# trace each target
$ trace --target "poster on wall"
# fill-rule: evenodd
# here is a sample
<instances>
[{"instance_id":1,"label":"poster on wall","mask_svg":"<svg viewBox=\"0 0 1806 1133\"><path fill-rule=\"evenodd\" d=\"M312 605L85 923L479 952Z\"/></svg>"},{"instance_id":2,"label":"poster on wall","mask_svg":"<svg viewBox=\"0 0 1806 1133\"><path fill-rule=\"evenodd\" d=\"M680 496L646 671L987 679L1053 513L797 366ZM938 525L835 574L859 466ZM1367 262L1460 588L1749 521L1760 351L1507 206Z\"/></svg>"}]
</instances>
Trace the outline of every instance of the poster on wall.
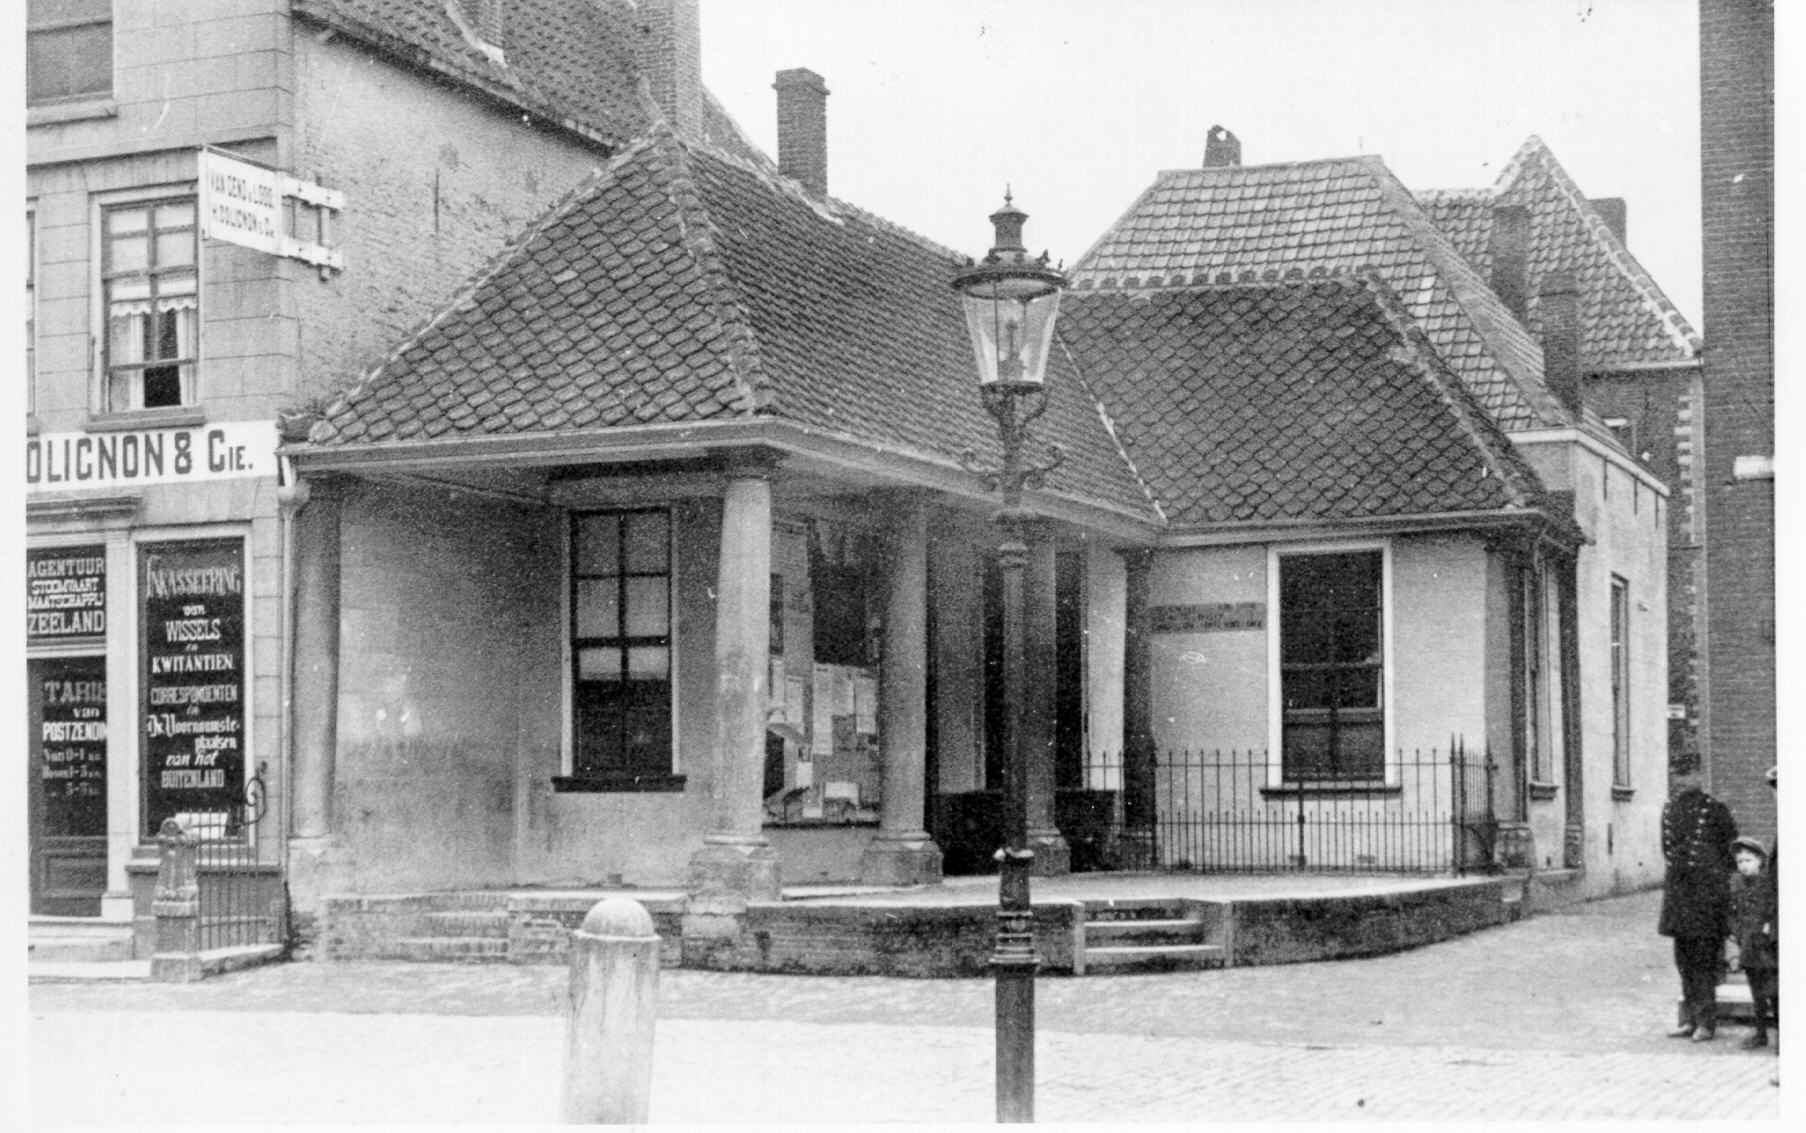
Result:
<instances>
[{"instance_id":1,"label":"poster on wall","mask_svg":"<svg viewBox=\"0 0 1806 1133\"><path fill-rule=\"evenodd\" d=\"M105 657L104 656L35 660L31 664L36 712L36 765L41 800L43 833L53 836L102 836L106 834L106 779L107 747Z\"/></svg>"},{"instance_id":2,"label":"poster on wall","mask_svg":"<svg viewBox=\"0 0 1806 1133\"><path fill-rule=\"evenodd\" d=\"M154 832L165 818L184 816L191 827L229 826L224 813L242 801L245 782L245 615L243 545L239 540L146 544L140 551L143 638L141 684L143 700L146 829Z\"/></svg>"},{"instance_id":3,"label":"poster on wall","mask_svg":"<svg viewBox=\"0 0 1806 1133\"><path fill-rule=\"evenodd\" d=\"M90 546L30 548L27 553L27 643L31 646L106 634L106 563L104 546Z\"/></svg>"}]
</instances>

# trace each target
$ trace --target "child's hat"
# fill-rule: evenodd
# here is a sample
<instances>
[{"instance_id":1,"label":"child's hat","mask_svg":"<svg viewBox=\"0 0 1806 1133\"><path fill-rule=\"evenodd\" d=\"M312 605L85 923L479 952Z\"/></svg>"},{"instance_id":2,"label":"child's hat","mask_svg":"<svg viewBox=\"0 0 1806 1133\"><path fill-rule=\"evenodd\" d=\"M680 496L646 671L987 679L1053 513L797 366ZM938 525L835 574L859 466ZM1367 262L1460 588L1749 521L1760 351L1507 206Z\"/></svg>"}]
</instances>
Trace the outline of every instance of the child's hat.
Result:
<instances>
[{"instance_id":1,"label":"child's hat","mask_svg":"<svg viewBox=\"0 0 1806 1133\"><path fill-rule=\"evenodd\" d=\"M1749 836L1741 836L1730 842L1730 848L1733 853L1741 849L1747 849L1765 858L1769 855L1765 846L1759 839Z\"/></svg>"}]
</instances>

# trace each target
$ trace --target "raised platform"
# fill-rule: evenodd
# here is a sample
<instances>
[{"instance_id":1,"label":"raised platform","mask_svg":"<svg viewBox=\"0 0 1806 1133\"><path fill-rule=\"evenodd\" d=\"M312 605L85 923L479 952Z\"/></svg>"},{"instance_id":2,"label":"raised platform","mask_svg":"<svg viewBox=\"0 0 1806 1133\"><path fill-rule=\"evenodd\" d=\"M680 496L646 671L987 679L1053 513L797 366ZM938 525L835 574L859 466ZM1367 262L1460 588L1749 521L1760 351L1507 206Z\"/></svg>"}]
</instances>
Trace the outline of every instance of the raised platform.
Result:
<instances>
[{"instance_id":1,"label":"raised platform","mask_svg":"<svg viewBox=\"0 0 1806 1133\"><path fill-rule=\"evenodd\" d=\"M322 906L315 955L326 960L375 959L509 963L563 963L569 934L595 902L610 896L629 896L646 906L662 939L662 963L720 970L927 977L985 975L995 928L997 878L972 876L920 887L787 886L780 901L749 903L734 935L684 949L681 934L684 895L679 891L532 889L328 898ZM1111 873L1036 879L1033 887L1034 929L1043 972L1079 975L1299 962L1377 954L1413 947L1514 920L1525 906L1523 880L1505 877L1468 879L1296 874L1213 876Z\"/></svg>"}]
</instances>

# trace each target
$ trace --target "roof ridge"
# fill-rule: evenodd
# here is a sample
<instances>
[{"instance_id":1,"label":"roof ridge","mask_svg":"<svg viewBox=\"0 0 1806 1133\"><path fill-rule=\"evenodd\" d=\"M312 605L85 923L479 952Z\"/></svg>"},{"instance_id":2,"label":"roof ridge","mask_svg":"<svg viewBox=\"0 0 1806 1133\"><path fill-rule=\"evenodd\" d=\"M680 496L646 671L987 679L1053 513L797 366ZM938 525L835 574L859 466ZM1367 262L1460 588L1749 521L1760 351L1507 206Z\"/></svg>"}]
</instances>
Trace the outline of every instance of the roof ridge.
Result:
<instances>
[{"instance_id":1,"label":"roof ridge","mask_svg":"<svg viewBox=\"0 0 1806 1133\"><path fill-rule=\"evenodd\" d=\"M757 337L752 329L745 304L716 242L713 219L690 167L692 146L661 116L648 132L649 150L661 159L656 164L664 191L674 207L683 245L709 284L709 307L725 331L735 384L740 389L745 416L755 416L769 409L776 397L775 386L768 380ZM751 164L711 147L700 146L694 151L752 169Z\"/></svg>"},{"instance_id":2,"label":"roof ridge","mask_svg":"<svg viewBox=\"0 0 1806 1133\"><path fill-rule=\"evenodd\" d=\"M326 439L313 436L313 431L329 429L329 421L378 382L394 361L402 357L431 331L461 311L468 309L476 293L523 254L529 243L572 212L649 146L649 139L641 138L616 152L504 243L480 268L470 274L438 308L418 322L385 351L383 360L331 396L319 422L310 430L309 441Z\"/></svg>"},{"instance_id":3,"label":"roof ridge","mask_svg":"<svg viewBox=\"0 0 1806 1133\"><path fill-rule=\"evenodd\" d=\"M1545 145L1541 150L1545 170L1558 190L1563 193L1581 217L1589 233L1604 250L1608 259L1633 286L1646 306L1675 340L1677 346L1696 355L1702 345L1702 340L1603 217L1555 156ZM1541 141L1533 136L1532 141Z\"/></svg>"},{"instance_id":4,"label":"roof ridge","mask_svg":"<svg viewBox=\"0 0 1806 1133\"><path fill-rule=\"evenodd\" d=\"M1212 276L1205 272L1191 272L1189 279L1172 282L1184 273L1175 273L1161 282L1123 284L1113 278L1094 283L1086 279L1070 290L1080 295L1114 293L1133 294L1157 292L1229 289L1257 286L1289 286L1301 282L1332 282L1347 286L1358 286L1358 276L1376 269L1371 265L1317 264L1307 269L1300 267L1219 271Z\"/></svg>"},{"instance_id":5,"label":"roof ridge","mask_svg":"<svg viewBox=\"0 0 1806 1133\"><path fill-rule=\"evenodd\" d=\"M1479 401L1473 390L1454 372L1384 278L1377 272L1360 272L1361 277L1381 313L1398 336L1399 345L1392 356L1432 388L1451 411L1460 430L1480 452L1488 469L1497 476L1517 506L1532 508L1542 506L1545 491L1533 470L1523 463L1508 435Z\"/></svg>"},{"instance_id":6,"label":"roof ridge","mask_svg":"<svg viewBox=\"0 0 1806 1133\"><path fill-rule=\"evenodd\" d=\"M1525 166L1533 159L1542 156L1552 157L1552 153L1540 136L1533 133L1529 135L1508 160L1495 180L1492 191L1495 195L1502 194L1513 185Z\"/></svg>"},{"instance_id":7,"label":"roof ridge","mask_svg":"<svg viewBox=\"0 0 1806 1133\"><path fill-rule=\"evenodd\" d=\"M1415 243L1445 284L1480 336L1495 367L1509 379L1534 417L1548 424L1552 417L1566 424L1566 413L1543 382L1541 346L1452 244L1445 232L1427 214L1419 202L1388 167L1380 164L1375 171L1377 189L1415 239ZM1514 325L1535 353L1535 373L1522 373L1511 365L1499 335L1508 333Z\"/></svg>"},{"instance_id":8,"label":"roof ridge","mask_svg":"<svg viewBox=\"0 0 1806 1133\"><path fill-rule=\"evenodd\" d=\"M1332 157L1323 157L1274 162L1212 166L1202 165L1170 168L1158 171L1156 179L1183 174L1200 174L1227 176L1253 171L1300 168L1310 166L1350 163L1364 164L1372 162L1383 162L1383 156L1378 154L1355 154Z\"/></svg>"}]
</instances>

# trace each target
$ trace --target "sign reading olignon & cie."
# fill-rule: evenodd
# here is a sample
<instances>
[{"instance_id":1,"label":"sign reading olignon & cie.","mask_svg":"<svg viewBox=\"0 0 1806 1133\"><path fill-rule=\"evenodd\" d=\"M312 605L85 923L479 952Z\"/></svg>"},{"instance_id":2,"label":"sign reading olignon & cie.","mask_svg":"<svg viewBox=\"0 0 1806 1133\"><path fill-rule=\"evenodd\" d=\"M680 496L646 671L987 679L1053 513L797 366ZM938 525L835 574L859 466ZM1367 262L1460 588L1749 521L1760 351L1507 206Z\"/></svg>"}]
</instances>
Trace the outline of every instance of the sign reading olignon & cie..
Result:
<instances>
[{"instance_id":1,"label":"sign reading olignon & cie.","mask_svg":"<svg viewBox=\"0 0 1806 1133\"><path fill-rule=\"evenodd\" d=\"M241 540L148 544L140 549L145 790L147 829L156 829L163 819L185 813L226 811L241 800L244 785L245 597Z\"/></svg>"},{"instance_id":2,"label":"sign reading olignon & cie.","mask_svg":"<svg viewBox=\"0 0 1806 1133\"><path fill-rule=\"evenodd\" d=\"M26 438L26 493L190 482L277 475L278 424L273 420L223 422L210 425L102 433L52 433Z\"/></svg>"},{"instance_id":3,"label":"sign reading olignon & cie.","mask_svg":"<svg viewBox=\"0 0 1806 1133\"><path fill-rule=\"evenodd\" d=\"M104 635L106 628L106 562L104 545L31 548L27 552L27 645Z\"/></svg>"}]
</instances>

